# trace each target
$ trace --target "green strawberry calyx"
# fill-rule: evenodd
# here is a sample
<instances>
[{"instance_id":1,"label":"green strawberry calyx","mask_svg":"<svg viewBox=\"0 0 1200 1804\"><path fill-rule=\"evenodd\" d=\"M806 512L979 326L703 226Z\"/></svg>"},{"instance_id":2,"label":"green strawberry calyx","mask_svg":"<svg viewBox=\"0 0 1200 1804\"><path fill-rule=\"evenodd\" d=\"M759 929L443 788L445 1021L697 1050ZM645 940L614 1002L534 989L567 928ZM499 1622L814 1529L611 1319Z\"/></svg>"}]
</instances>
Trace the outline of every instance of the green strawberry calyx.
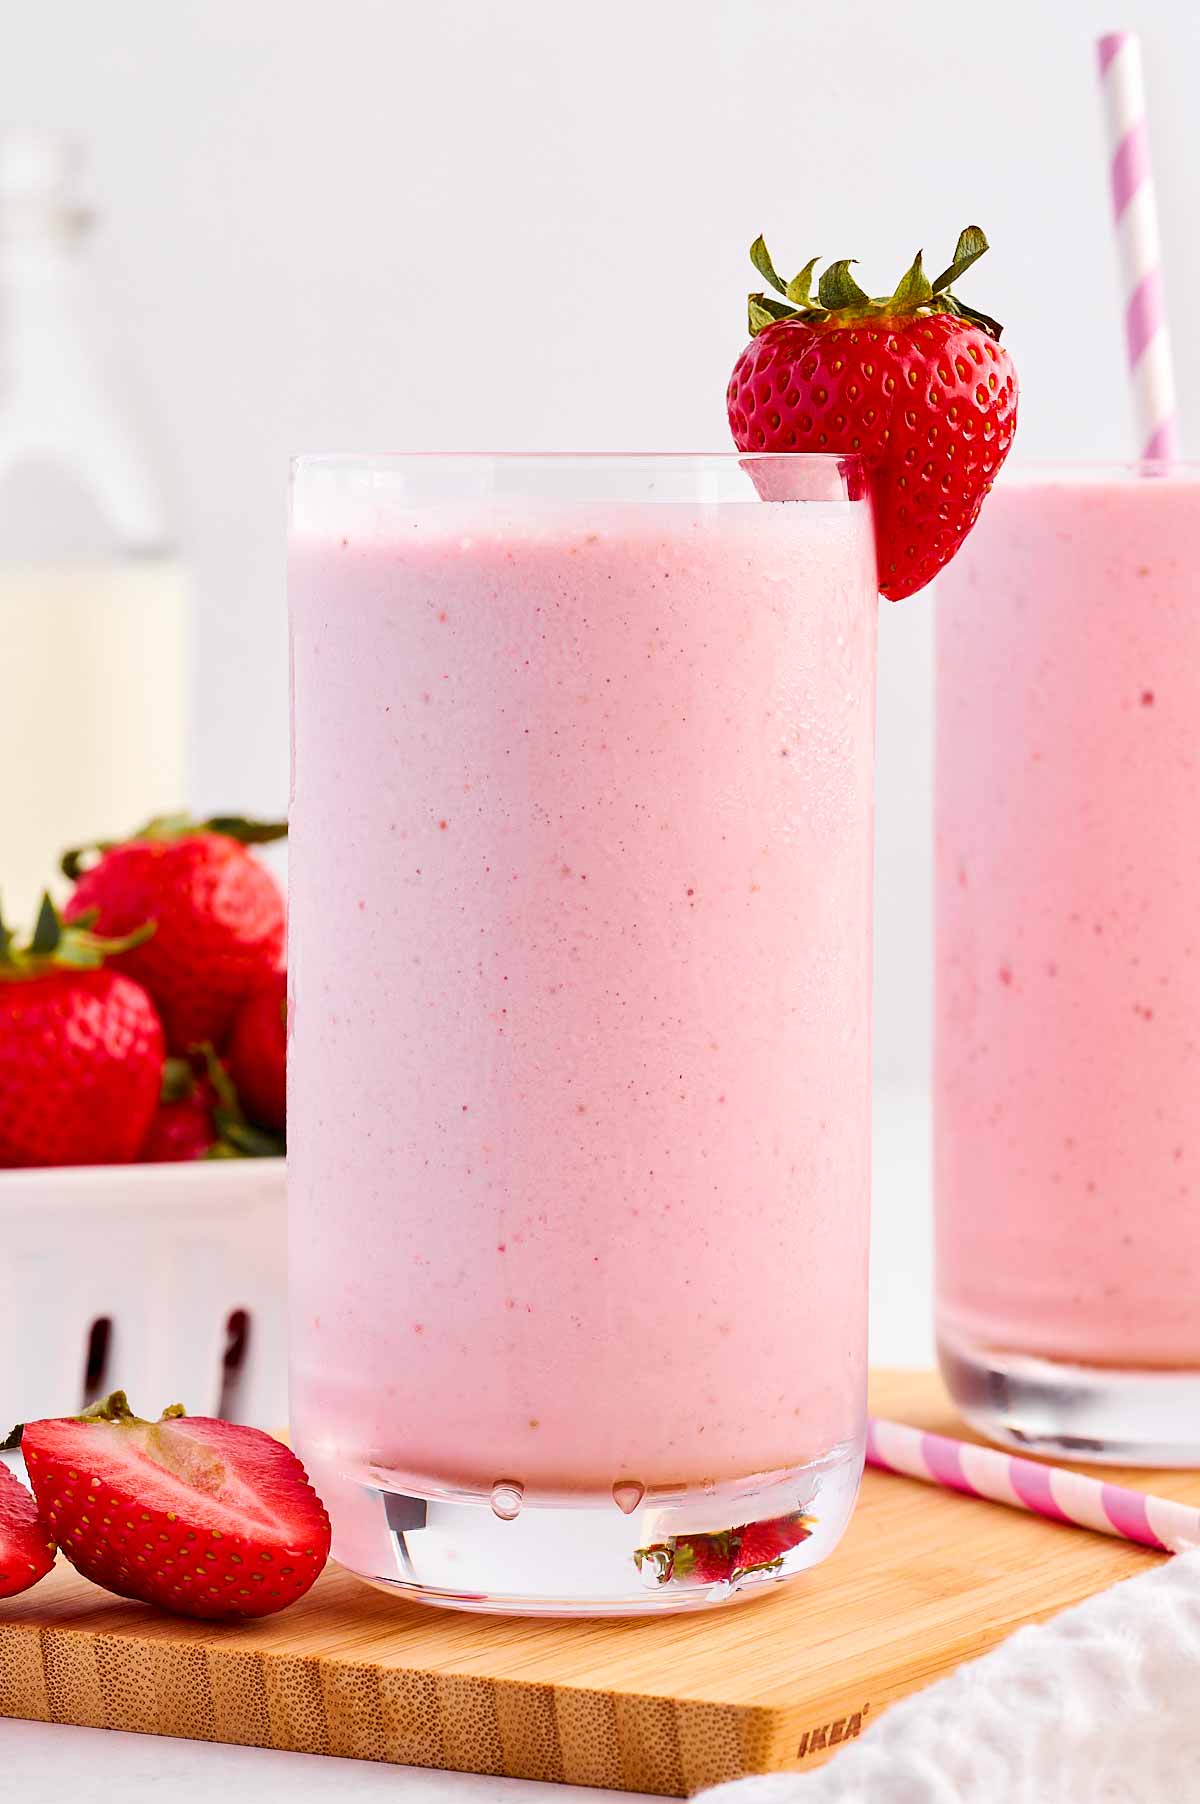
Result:
<instances>
[{"instance_id":1,"label":"green strawberry calyx","mask_svg":"<svg viewBox=\"0 0 1200 1804\"><path fill-rule=\"evenodd\" d=\"M112 1391L106 1398L93 1402L74 1419L85 1422L102 1422L114 1425L130 1424L144 1427L152 1424L137 1416L130 1405L125 1390ZM187 1412L182 1404L177 1403L165 1407L159 1419L163 1421L184 1417Z\"/></svg>"},{"instance_id":2,"label":"green strawberry calyx","mask_svg":"<svg viewBox=\"0 0 1200 1804\"><path fill-rule=\"evenodd\" d=\"M924 271L921 250L889 296L871 298L856 282L850 272L853 258L830 261L818 279L816 297L812 292L814 274L821 258L811 258L789 282L778 275L761 234L750 248L752 264L781 299L758 291L748 296L748 315L751 338L781 320L815 324L832 319L838 326L884 318L947 313L971 322L998 342L1003 329L997 321L960 300L951 293L952 286L990 247L981 227L970 226L961 231L951 263L932 282Z\"/></svg>"},{"instance_id":3,"label":"green strawberry calyx","mask_svg":"<svg viewBox=\"0 0 1200 1804\"><path fill-rule=\"evenodd\" d=\"M217 1137L206 1155L207 1159L281 1157L286 1153L286 1142L282 1136L261 1128L249 1121L243 1109L232 1077L210 1041L191 1047L192 1055L201 1060L215 1098L212 1114ZM180 1061L167 1061L174 1065Z\"/></svg>"},{"instance_id":4,"label":"green strawberry calyx","mask_svg":"<svg viewBox=\"0 0 1200 1804\"><path fill-rule=\"evenodd\" d=\"M78 880L90 866L92 855L102 855L118 846L134 841L168 842L188 836L214 834L233 839L245 846L269 843L287 837L287 821L265 821L234 815L220 815L198 820L187 812L156 816L134 832L119 839L97 840L63 852L60 865L63 874L73 882Z\"/></svg>"},{"instance_id":5,"label":"green strawberry calyx","mask_svg":"<svg viewBox=\"0 0 1200 1804\"><path fill-rule=\"evenodd\" d=\"M125 1390L115 1390L106 1397L95 1401L70 1419L75 1421L145 1429L157 1426L137 1416L131 1408ZM25 1425L18 1422L0 1444L0 1452L15 1451L21 1446ZM158 1421L165 1422L185 1416L187 1412L182 1404L177 1403L165 1407Z\"/></svg>"},{"instance_id":6,"label":"green strawberry calyx","mask_svg":"<svg viewBox=\"0 0 1200 1804\"><path fill-rule=\"evenodd\" d=\"M210 1041L192 1045L189 1057L168 1057L164 1062L160 1102L166 1104L188 1101L195 1095L201 1077L206 1078L211 1092L211 1116L216 1138L203 1157L209 1160L236 1158L283 1157L287 1150L284 1136L259 1127L247 1118L230 1073Z\"/></svg>"},{"instance_id":7,"label":"green strawberry calyx","mask_svg":"<svg viewBox=\"0 0 1200 1804\"><path fill-rule=\"evenodd\" d=\"M154 934L156 923L149 920L133 932L118 938L103 937L92 932L98 911L93 910L68 923L63 920L49 894L44 893L33 932L27 941L21 943L0 914L0 981L24 980L63 970L93 970L101 967L107 958L141 945Z\"/></svg>"}]
</instances>

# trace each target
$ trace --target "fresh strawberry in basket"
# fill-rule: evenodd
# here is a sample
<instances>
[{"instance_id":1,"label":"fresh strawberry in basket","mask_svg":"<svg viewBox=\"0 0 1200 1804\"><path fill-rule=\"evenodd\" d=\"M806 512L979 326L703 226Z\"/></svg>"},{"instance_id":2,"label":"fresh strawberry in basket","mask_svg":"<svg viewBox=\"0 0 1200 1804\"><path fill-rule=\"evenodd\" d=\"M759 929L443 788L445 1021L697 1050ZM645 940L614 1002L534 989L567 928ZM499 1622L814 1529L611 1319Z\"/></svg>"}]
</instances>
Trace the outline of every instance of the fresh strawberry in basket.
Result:
<instances>
[{"instance_id":1,"label":"fresh strawberry in basket","mask_svg":"<svg viewBox=\"0 0 1200 1804\"><path fill-rule=\"evenodd\" d=\"M29 944L20 946L0 921L0 1168L121 1163L136 1160L157 1105L164 1061L163 1029L147 992L113 963L143 947L153 930L141 925L122 939L98 938L87 915L65 927L47 896Z\"/></svg>"},{"instance_id":2,"label":"fresh strawberry in basket","mask_svg":"<svg viewBox=\"0 0 1200 1804\"><path fill-rule=\"evenodd\" d=\"M953 296L951 287L989 247L981 229L969 226L960 236L951 265L931 282L918 255L891 295L873 300L853 281L848 260L834 261L822 273L815 298L811 291L816 258L787 283L777 274L761 236L750 251L754 266L781 298L759 293L749 295L750 342L737 359L727 390L728 418L740 451L855 453L863 459L874 495L879 591L893 601L921 589L959 549L1010 449L1016 425L1017 381L1012 361L999 344L1001 326Z\"/></svg>"},{"instance_id":3,"label":"fresh strawberry in basket","mask_svg":"<svg viewBox=\"0 0 1200 1804\"><path fill-rule=\"evenodd\" d=\"M35 1498L0 1460L0 1598L12 1597L30 1588L53 1568L55 1557L55 1544L50 1529L41 1517Z\"/></svg>"},{"instance_id":4,"label":"fresh strawberry in basket","mask_svg":"<svg viewBox=\"0 0 1200 1804\"><path fill-rule=\"evenodd\" d=\"M203 1159L282 1156L286 1150L283 1136L249 1121L225 1060L220 1060L211 1045L200 1048L192 1060L168 1058L164 1067L161 1099L140 1155L142 1162L179 1162Z\"/></svg>"},{"instance_id":5,"label":"fresh strawberry in basket","mask_svg":"<svg viewBox=\"0 0 1200 1804\"><path fill-rule=\"evenodd\" d=\"M76 884L65 913L70 919L94 911L99 932L122 935L147 919L156 922L154 938L122 955L117 965L149 990L163 1020L169 1051L184 1056L200 1043L223 1044L240 1001L280 965L285 935L284 900L277 881L247 847L286 835L286 825L249 822L231 817L194 824L186 815L156 819L128 840L67 852L62 870Z\"/></svg>"},{"instance_id":6,"label":"fresh strawberry in basket","mask_svg":"<svg viewBox=\"0 0 1200 1804\"><path fill-rule=\"evenodd\" d=\"M122 1391L77 1417L26 1423L20 1442L37 1502L61 1551L80 1573L109 1591L182 1615L217 1620L264 1616L285 1609L308 1591L326 1563L330 1542L329 1520L296 1455L263 1431L208 1418L188 1418L177 1405L152 1424L134 1416Z\"/></svg>"},{"instance_id":7,"label":"fresh strawberry in basket","mask_svg":"<svg viewBox=\"0 0 1200 1804\"><path fill-rule=\"evenodd\" d=\"M195 1072L188 1060L170 1058L165 1062L161 1096L140 1154L141 1161L150 1163L190 1161L210 1157L219 1138L214 1116L216 1095L206 1074Z\"/></svg>"},{"instance_id":8,"label":"fresh strawberry in basket","mask_svg":"<svg viewBox=\"0 0 1200 1804\"><path fill-rule=\"evenodd\" d=\"M279 1132L284 1131L286 1108L286 1031L287 1023L286 972L275 972L243 1001L235 1017L226 1053L229 1070L244 1109L251 1119L264 1127Z\"/></svg>"}]
</instances>

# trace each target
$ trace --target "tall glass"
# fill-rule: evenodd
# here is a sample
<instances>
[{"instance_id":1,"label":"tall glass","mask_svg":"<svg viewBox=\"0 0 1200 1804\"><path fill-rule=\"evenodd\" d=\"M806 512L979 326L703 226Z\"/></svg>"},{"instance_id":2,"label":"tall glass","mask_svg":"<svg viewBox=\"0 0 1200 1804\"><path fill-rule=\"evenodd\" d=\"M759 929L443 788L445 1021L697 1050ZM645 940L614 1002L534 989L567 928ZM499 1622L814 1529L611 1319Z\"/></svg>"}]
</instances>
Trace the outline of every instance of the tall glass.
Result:
<instances>
[{"instance_id":1,"label":"tall glass","mask_svg":"<svg viewBox=\"0 0 1200 1804\"><path fill-rule=\"evenodd\" d=\"M936 1159L939 1338L944 1372L965 1415L990 1435L1025 1447L1128 1462L1200 1464L1200 594L1200 474L1196 469L1096 468L1038 468L999 483L963 551L940 579L937 612Z\"/></svg>"},{"instance_id":2,"label":"tall glass","mask_svg":"<svg viewBox=\"0 0 1200 1804\"><path fill-rule=\"evenodd\" d=\"M831 1550L852 1510L863 1454L869 1159L870 968L875 570L872 518L855 459L715 456L314 458L294 467L290 577L293 678L290 1137L292 1407L295 1439L334 1520L336 1557L379 1585L462 1608L568 1614L649 1612L702 1606L799 1571Z\"/></svg>"}]
</instances>

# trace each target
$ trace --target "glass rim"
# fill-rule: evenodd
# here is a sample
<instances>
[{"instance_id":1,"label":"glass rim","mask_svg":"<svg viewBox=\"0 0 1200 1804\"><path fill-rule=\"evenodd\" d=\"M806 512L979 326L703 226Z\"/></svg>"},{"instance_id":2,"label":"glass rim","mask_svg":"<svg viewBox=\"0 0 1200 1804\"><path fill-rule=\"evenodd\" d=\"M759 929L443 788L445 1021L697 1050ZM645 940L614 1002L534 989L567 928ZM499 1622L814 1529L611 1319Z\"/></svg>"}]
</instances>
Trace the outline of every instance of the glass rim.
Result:
<instances>
[{"instance_id":1,"label":"glass rim","mask_svg":"<svg viewBox=\"0 0 1200 1804\"><path fill-rule=\"evenodd\" d=\"M363 469L378 467L389 468L408 463L419 466L449 463L526 466L540 462L558 467L566 464L612 466L623 461L642 466L652 463L699 466L711 464L721 467L786 460L789 464L863 466L862 454L852 451L741 451L734 449L713 451L668 451L646 450L572 451L509 450L503 451L458 451L303 452L291 455L288 465L293 471L315 467Z\"/></svg>"},{"instance_id":2,"label":"glass rim","mask_svg":"<svg viewBox=\"0 0 1200 1804\"><path fill-rule=\"evenodd\" d=\"M1030 458L1007 460L994 479L994 487L1034 480L1045 480L1057 477L1082 482L1119 479L1127 481L1180 478L1190 481L1200 481L1200 460L1195 459L1089 458Z\"/></svg>"},{"instance_id":3,"label":"glass rim","mask_svg":"<svg viewBox=\"0 0 1200 1804\"><path fill-rule=\"evenodd\" d=\"M756 501L772 503L869 503L870 487L866 462L858 453L770 451L741 452L732 449L706 452L605 451L591 452L461 452L307 453L290 460L289 485L294 518L324 513L330 521L345 502L372 509L377 519L391 506L448 509L481 504L504 508L688 504L707 507Z\"/></svg>"}]
</instances>

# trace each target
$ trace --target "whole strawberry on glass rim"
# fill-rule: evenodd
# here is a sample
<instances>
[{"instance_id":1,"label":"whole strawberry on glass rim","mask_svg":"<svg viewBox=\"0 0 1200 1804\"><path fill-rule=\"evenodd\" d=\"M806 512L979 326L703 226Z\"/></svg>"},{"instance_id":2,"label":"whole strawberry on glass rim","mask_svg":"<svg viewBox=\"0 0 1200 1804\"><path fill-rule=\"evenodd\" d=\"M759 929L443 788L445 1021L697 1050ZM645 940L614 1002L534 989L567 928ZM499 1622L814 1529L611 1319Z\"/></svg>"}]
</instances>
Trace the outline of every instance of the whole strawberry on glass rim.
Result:
<instances>
[{"instance_id":1,"label":"whole strawberry on glass rim","mask_svg":"<svg viewBox=\"0 0 1200 1804\"><path fill-rule=\"evenodd\" d=\"M75 886L64 912L69 921L88 914L101 934L120 935L148 920L156 924L152 939L118 956L116 966L145 985L162 1017L169 1052L184 1056L203 1043L222 1046L241 1001L281 964L285 937L285 907L279 884L248 848L286 836L286 825L225 817L198 822L183 815L156 818L125 840L76 849L65 854L61 868Z\"/></svg>"},{"instance_id":2,"label":"whole strawberry on glass rim","mask_svg":"<svg viewBox=\"0 0 1200 1804\"><path fill-rule=\"evenodd\" d=\"M1017 377L996 321L953 296L952 286L989 248L982 230L973 226L961 232L952 262L932 281L925 275L920 251L890 296L872 299L856 284L846 258L829 263L812 294L816 257L788 282L778 275L761 236L751 248L751 261L780 298L757 292L749 295L750 342L737 359L727 389L727 411L735 443L741 451L855 453L865 462L874 498L880 593L895 601L920 590L955 553L970 530L1013 441L1017 412Z\"/></svg>"}]
</instances>

